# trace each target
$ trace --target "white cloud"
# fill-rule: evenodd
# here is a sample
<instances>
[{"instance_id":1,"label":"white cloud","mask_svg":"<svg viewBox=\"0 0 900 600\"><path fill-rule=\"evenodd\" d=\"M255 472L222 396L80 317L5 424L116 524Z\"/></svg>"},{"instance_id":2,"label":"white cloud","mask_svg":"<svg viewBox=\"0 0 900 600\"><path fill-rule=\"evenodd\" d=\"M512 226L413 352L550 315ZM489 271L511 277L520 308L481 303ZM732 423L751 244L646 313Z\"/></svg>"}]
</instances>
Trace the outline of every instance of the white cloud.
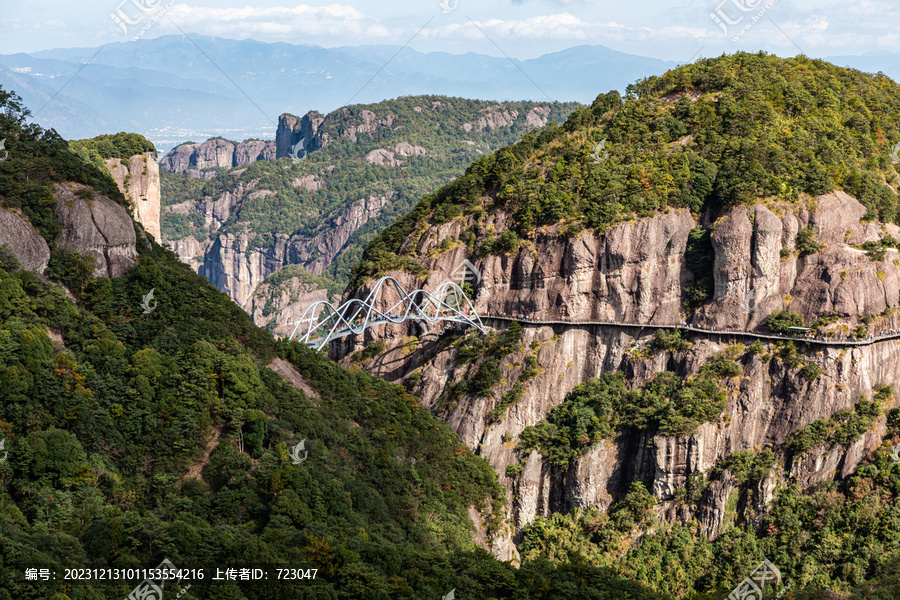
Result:
<instances>
[{"instance_id":1,"label":"white cloud","mask_svg":"<svg viewBox=\"0 0 900 600\"><path fill-rule=\"evenodd\" d=\"M622 51L683 61L700 48L706 56L743 49L796 53L795 45L811 55L852 54L875 49L897 50L900 4L895 0L844 0L827 5L810 4L805 0L778 0L735 42L732 38L740 26L729 27L727 36L708 15L723 0L707 0L689 5L641 8L636 5L629 11L619 6L614 19L588 0L546 0L542 4L570 5L569 11L540 14L542 3L536 0L512 0L515 4L528 6L530 15L513 18L510 10L474 13L474 23L460 10L446 16L440 15L439 2L433 0L431 9L423 8L405 13L400 9L379 13L383 20L363 11L373 6L349 0L345 4L280 6L235 8L176 4L154 26L154 35L177 32L170 19L183 31L237 39L251 38L263 41L287 41L328 46L376 43L405 43L420 25L410 22L414 12L424 20L430 16L443 16L415 35L414 47L423 42L432 49L471 47L472 42L484 42L485 35L511 55L532 54L579 44L602 44ZM743 1L731 0L727 7L732 17L741 16L731 4ZM743 0L756 6L769 3L762 0ZM481 49L492 53L489 45ZM750 23L746 15L741 22Z\"/></svg>"},{"instance_id":2,"label":"white cloud","mask_svg":"<svg viewBox=\"0 0 900 600\"><path fill-rule=\"evenodd\" d=\"M678 25L666 26L657 28L647 27L632 27L614 21L604 22L595 22L585 21L567 12L556 14L536 16L518 20L498 19L471 22L465 21L428 29L420 34L427 38L454 38L479 39L483 37L482 30L490 37L518 42L535 41L571 41L579 43L607 44L616 41L653 41L658 42L695 40L705 36L707 32L703 28Z\"/></svg>"},{"instance_id":3,"label":"white cloud","mask_svg":"<svg viewBox=\"0 0 900 600\"><path fill-rule=\"evenodd\" d=\"M184 31L198 31L204 34L233 38L254 38L289 37L294 40L310 37L335 37L343 39L363 39L373 42L384 41L393 37L394 32L374 18L363 13L351 5L332 4L325 6L313 6L302 4L292 7L265 7L221 8L178 4L171 9L167 16Z\"/></svg>"}]
</instances>

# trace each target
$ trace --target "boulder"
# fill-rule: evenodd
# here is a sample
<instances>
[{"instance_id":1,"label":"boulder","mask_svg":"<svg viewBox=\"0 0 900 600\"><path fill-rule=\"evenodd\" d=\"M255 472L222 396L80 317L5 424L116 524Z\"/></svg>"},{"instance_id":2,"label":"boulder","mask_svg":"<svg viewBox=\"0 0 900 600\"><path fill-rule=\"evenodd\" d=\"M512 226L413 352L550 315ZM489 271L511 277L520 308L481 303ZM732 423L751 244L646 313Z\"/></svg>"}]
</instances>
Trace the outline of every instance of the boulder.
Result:
<instances>
[{"instance_id":1,"label":"boulder","mask_svg":"<svg viewBox=\"0 0 900 600\"><path fill-rule=\"evenodd\" d=\"M22 216L10 210L0 209L0 245L7 244L15 254L21 264L21 268L42 273L47 266L50 256L50 250L48 244Z\"/></svg>"},{"instance_id":2,"label":"boulder","mask_svg":"<svg viewBox=\"0 0 900 600\"><path fill-rule=\"evenodd\" d=\"M56 189L57 206L56 213L61 229L56 239L57 246L84 254L88 254L96 258L94 275L101 277L118 277L127 274L135 265L137 256L134 224L126 209L111 199L88 188L71 184L57 184ZM90 194L90 200L75 194L81 190L87 190Z\"/></svg>"}]
</instances>

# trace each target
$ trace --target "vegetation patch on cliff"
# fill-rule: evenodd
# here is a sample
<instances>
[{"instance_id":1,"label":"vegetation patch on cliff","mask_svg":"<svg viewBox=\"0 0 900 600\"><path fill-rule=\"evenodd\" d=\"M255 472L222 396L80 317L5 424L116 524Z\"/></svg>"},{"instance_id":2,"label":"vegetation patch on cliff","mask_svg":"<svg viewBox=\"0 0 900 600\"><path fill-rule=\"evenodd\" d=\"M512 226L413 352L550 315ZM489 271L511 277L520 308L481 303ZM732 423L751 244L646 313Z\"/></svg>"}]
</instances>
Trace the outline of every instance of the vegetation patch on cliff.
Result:
<instances>
[{"instance_id":1,"label":"vegetation patch on cliff","mask_svg":"<svg viewBox=\"0 0 900 600\"><path fill-rule=\"evenodd\" d=\"M98 159L110 159L117 158L127 162L134 155L150 152L156 154L156 149L153 143L140 134L121 132L116 134L95 136L95 138L69 141L71 150L89 162L94 162Z\"/></svg>"},{"instance_id":2,"label":"vegetation patch on cliff","mask_svg":"<svg viewBox=\"0 0 900 600\"><path fill-rule=\"evenodd\" d=\"M786 441L786 448L796 456L801 456L818 446L842 446L846 448L859 438L874 425L875 421L882 413L883 404L892 396L893 391L890 386L879 385L871 402L863 396L853 409L845 409L838 411L827 419L819 419L808 425L793 432Z\"/></svg>"},{"instance_id":3,"label":"vegetation patch on cliff","mask_svg":"<svg viewBox=\"0 0 900 600\"><path fill-rule=\"evenodd\" d=\"M626 428L651 429L670 436L689 434L703 423L715 421L725 408L726 394L719 384L722 379L740 374L741 370L729 351L725 351L708 360L697 375L683 378L671 372L659 373L641 388L628 390L622 371L610 372L577 385L547 417L536 425L527 427L521 433L518 448L521 455L537 449L554 467L565 468L573 460L584 453L593 445L613 436L618 430Z\"/></svg>"},{"instance_id":4,"label":"vegetation patch on cliff","mask_svg":"<svg viewBox=\"0 0 900 600\"><path fill-rule=\"evenodd\" d=\"M473 394L483 396L488 395L494 386L501 382L502 375L500 364L501 360L514 351L522 336L522 326L516 322L512 322L507 330L497 336L493 334L485 337L477 333L470 334L460 340L457 346L457 361L476 361L483 357L485 359L478 367L471 378L465 377L452 387L449 393L452 399L465 394Z\"/></svg>"},{"instance_id":5,"label":"vegetation patch on cliff","mask_svg":"<svg viewBox=\"0 0 900 600\"><path fill-rule=\"evenodd\" d=\"M780 570L783 585L790 582L793 599L833 598L835 593L853 599L900 598L900 531L896 508L900 499L900 465L892 460L888 451L882 449L871 463L861 467L845 482L825 481L804 493L796 483L777 488L765 515L749 520L732 492L729 496L729 508L739 513L738 524L730 523L714 542L707 539L696 521L688 525L659 523L651 518L652 497L636 485L604 515L590 509L537 517L524 531L520 551L529 556L543 555L557 562L577 561L601 568L609 568L621 576L639 578L657 592L679 598L723 598L763 560L769 560ZM739 482L760 481L769 472L783 466L765 449L757 455L750 451L739 452L720 462L716 470L728 468ZM631 524L639 524L643 533L635 544ZM893 435L900 433L900 416L891 427Z\"/></svg>"}]
</instances>

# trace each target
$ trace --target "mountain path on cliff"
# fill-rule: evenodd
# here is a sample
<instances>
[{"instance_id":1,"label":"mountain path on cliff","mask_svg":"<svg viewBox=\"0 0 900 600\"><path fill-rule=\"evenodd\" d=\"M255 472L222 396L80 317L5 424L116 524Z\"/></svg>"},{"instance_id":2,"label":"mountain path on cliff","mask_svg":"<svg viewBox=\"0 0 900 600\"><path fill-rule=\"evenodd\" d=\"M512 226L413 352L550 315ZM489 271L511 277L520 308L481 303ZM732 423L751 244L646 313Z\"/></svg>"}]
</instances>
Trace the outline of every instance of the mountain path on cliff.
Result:
<instances>
[{"instance_id":1,"label":"mountain path on cliff","mask_svg":"<svg viewBox=\"0 0 900 600\"><path fill-rule=\"evenodd\" d=\"M634 323L611 321L589 321L533 320L507 316L495 316L488 313L479 315L482 319L512 322L517 322L524 326L531 325L569 325L573 326L584 325L612 326L634 328L674 329L720 336L724 335L750 337L756 339L799 341L814 344L836 346L866 346L877 342L900 338L900 331L895 331L879 335L872 335L866 338L854 340L849 339L831 340L812 337L798 337L776 334L766 334L741 330L707 329L684 324L668 324Z\"/></svg>"}]
</instances>

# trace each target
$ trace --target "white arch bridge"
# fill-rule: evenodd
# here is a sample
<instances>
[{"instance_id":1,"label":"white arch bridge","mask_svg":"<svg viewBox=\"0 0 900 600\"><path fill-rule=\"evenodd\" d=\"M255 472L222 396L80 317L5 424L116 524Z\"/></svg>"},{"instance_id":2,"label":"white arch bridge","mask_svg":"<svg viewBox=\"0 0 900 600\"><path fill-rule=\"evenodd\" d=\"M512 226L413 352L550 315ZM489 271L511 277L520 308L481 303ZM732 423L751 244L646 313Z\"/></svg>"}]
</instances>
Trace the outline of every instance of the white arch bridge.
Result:
<instances>
[{"instance_id":1,"label":"white arch bridge","mask_svg":"<svg viewBox=\"0 0 900 600\"><path fill-rule=\"evenodd\" d=\"M372 290L364 300L352 299L337 307L326 301L319 301L308 307L296 325L289 339L297 339L314 349L319 350L335 339L362 333L370 326L387 323L400 323L411 320L432 324L441 321L470 325L484 333L484 327L469 299L460 287L454 281L444 281L433 293L420 289L408 293L394 277L386 276L379 279ZM389 285L396 291L399 301L382 310L377 309Z\"/></svg>"}]
</instances>

